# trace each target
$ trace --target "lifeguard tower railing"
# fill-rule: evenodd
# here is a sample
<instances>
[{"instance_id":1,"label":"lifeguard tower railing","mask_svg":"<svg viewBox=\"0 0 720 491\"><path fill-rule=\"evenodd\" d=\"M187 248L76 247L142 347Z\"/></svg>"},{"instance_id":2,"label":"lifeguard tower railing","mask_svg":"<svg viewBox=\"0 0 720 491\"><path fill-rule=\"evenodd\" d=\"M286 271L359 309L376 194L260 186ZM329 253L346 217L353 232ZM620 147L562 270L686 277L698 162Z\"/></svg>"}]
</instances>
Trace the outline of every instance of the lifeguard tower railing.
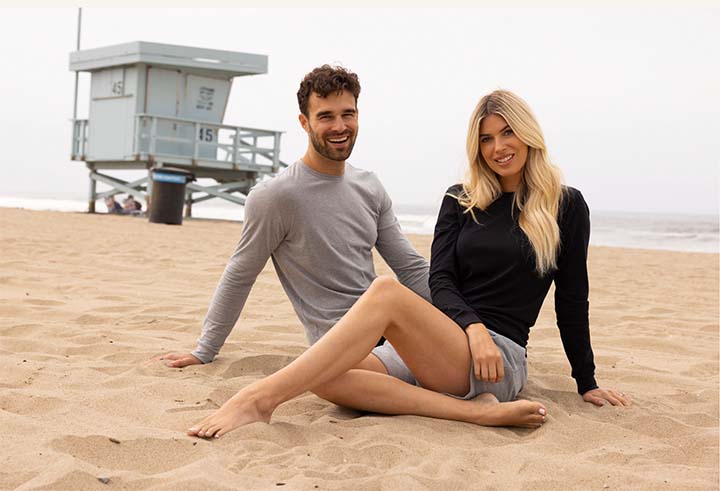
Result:
<instances>
[{"instance_id":1,"label":"lifeguard tower railing","mask_svg":"<svg viewBox=\"0 0 720 491\"><path fill-rule=\"evenodd\" d=\"M72 160L89 162L91 184L90 203L121 192L147 197L151 183L150 176L130 182L100 173L96 169L140 169L167 166L183 168L192 172L199 178L213 178L219 183L213 186L204 186L194 183L187 183L186 214L190 216L192 204L216 198L243 205L248 191L261 175L274 175L287 165L279 159L281 131L225 125L203 121L148 114L135 114L132 152L121 160L115 159L111 160L93 159L91 155L87 155L89 134L92 130L87 119L73 120ZM114 188L103 193L96 193L95 182L101 182Z\"/></svg>"}]
</instances>

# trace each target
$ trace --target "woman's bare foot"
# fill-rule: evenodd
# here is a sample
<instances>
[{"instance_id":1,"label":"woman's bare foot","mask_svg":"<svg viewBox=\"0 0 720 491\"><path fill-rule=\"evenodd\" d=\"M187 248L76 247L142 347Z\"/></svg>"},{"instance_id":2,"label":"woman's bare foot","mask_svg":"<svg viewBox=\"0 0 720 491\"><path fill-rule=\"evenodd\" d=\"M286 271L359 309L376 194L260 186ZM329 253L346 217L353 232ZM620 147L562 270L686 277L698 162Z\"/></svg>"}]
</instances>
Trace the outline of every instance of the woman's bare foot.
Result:
<instances>
[{"instance_id":1,"label":"woman's bare foot","mask_svg":"<svg viewBox=\"0 0 720 491\"><path fill-rule=\"evenodd\" d=\"M486 426L515 426L531 428L538 428L545 422L546 416L546 409L541 403L525 400L517 400L509 402L500 403L494 395L489 393L483 393L474 400L480 403L481 408L476 423Z\"/></svg>"},{"instance_id":2,"label":"woman's bare foot","mask_svg":"<svg viewBox=\"0 0 720 491\"><path fill-rule=\"evenodd\" d=\"M273 410L267 404L263 404L258 396L249 387L240 391L220 407L215 413L199 422L187 431L187 435L205 438L218 438L228 432L241 426L256 422L261 422L269 423Z\"/></svg>"}]
</instances>

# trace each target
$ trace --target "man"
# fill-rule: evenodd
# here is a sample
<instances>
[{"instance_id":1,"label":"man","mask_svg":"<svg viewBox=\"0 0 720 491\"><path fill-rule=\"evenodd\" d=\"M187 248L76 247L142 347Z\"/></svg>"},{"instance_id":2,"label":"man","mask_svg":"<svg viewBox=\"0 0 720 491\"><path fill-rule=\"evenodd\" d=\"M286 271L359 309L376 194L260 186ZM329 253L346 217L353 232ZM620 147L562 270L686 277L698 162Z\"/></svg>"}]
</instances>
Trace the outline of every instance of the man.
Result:
<instances>
[{"instance_id":1,"label":"man","mask_svg":"<svg viewBox=\"0 0 720 491\"><path fill-rule=\"evenodd\" d=\"M167 366L176 368L211 362L218 353L237 320L257 276L271 256L280 281L305 329L308 341L313 344L341 318L367 289L375 277L372 252L374 246L403 284L429 301L428 263L416 252L402 233L387 194L375 175L346 163L352 151L358 132L358 99L360 86L357 75L342 68L323 65L306 75L297 94L300 111L299 120L309 139L305 155L274 179L257 185L248 195L245 211L245 223L240 240L224 272L210 305L196 349L188 354L165 354L161 358ZM414 378L392 346L387 342L374 350L357 368L387 374L413 384ZM338 404L353 406L357 398L366 397L362 392L352 390L357 378L345 380L341 377L315 391L319 396Z\"/></svg>"}]
</instances>

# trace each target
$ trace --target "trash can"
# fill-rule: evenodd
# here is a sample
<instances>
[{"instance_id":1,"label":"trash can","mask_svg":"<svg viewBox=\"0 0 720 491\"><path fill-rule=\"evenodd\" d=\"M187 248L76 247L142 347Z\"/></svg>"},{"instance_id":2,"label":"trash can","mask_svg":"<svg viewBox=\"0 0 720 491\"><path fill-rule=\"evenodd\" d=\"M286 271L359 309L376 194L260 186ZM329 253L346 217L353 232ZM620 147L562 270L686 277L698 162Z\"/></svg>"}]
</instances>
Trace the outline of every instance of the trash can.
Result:
<instances>
[{"instance_id":1,"label":"trash can","mask_svg":"<svg viewBox=\"0 0 720 491\"><path fill-rule=\"evenodd\" d=\"M196 177L191 173L181 169L165 167L152 168L152 184L151 201L149 213L149 222L155 223L174 224L181 225L183 218L183 207L185 199L185 189L187 182L194 181Z\"/></svg>"}]
</instances>

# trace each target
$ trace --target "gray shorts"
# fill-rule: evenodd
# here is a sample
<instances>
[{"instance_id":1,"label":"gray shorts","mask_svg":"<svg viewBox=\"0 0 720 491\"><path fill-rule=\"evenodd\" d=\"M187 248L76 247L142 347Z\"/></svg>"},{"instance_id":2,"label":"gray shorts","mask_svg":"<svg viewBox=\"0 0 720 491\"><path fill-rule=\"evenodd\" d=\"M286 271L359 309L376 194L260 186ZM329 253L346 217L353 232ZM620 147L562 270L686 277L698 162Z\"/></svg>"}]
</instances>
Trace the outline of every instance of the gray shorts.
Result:
<instances>
[{"instance_id":1,"label":"gray shorts","mask_svg":"<svg viewBox=\"0 0 720 491\"><path fill-rule=\"evenodd\" d=\"M384 365L389 375L404 381L415 386L416 381L414 376L400 356L396 351L389 341L386 340L383 345L374 348L372 352Z\"/></svg>"},{"instance_id":2,"label":"gray shorts","mask_svg":"<svg viewBox=\"0 0 720 491\"><path fill-rule=\"evenodd\" d=\"M504 377L499 383L484 382L474 377L474 364L471 359L469 376L470 384L470 391L463 397L447 394L460 399L469 400L483 393L492 393L501 402L508 402L514 400L522 389L527 381L528 372L526 350L515 342L504 336L489 330L488 331L502 355L504 367Z\"/></svg>"}]
</instances>

